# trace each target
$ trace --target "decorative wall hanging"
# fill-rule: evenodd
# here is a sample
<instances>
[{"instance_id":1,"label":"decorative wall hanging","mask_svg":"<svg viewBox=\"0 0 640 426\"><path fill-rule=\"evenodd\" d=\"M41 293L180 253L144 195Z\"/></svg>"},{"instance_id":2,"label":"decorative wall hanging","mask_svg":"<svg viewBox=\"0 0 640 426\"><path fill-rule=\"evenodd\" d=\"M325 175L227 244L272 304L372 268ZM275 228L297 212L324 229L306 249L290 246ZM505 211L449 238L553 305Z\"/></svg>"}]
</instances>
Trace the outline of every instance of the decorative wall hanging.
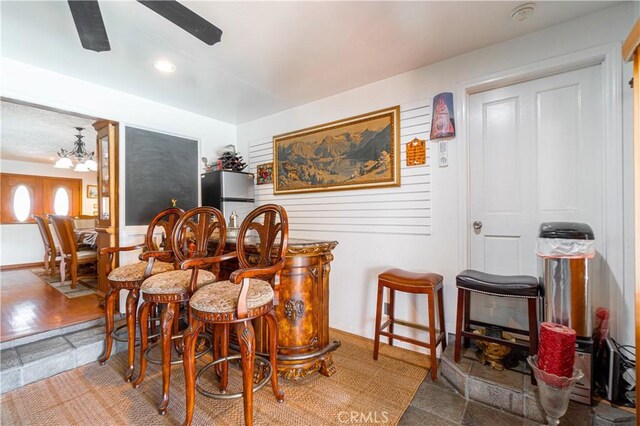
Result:
<instances>
[{"instance_id":1,"label":"decorative wall hanging","mask_svg":"<svg viewBox=\"0 0 640 426\"><path fill-rule=\"evenodd\" d=\"M433 100L433 108L431 129L430 138L432 140L444 138L450 138L455 137L455 124L453 104L453 94L450 92L444 92L435 96Z\"/></svg>"},{"instance_id":2,"label":"decorative wall hanging","mask_svg":"<svg viewBox=\"0 0 640 426\"><path fill-rule=\"evenodd\" d=\"M424 165L426 162L426 141L416 138L406 144L406 165L411 166Z\"/></svg>"},{"instance_id":3,"label":"decorative wall hanging","mask_svg":"<svg viewBox=\"0 0 640 426\"><path fill-rule=\"evenodd\" d=\"M264 163L266 164L261 164L257 166L256 177L257 185L269 184L273 182L273 163Z\"/></svg>"},{"instance_id":4,"label":"decorative wall hanging","mask_svg":"<svg viewBox=\"0 0 640 426\"><path fill-rule=\"evenodd\" d=\"M400 185L399 117L400 113L399 105L385 109L281 135L274 136L274 194L369 188Z\"/></svg>"},{"instance_id":5,"label":"decorative wall hanging","mask_svg":"<svg viewBox=\"0 0 640 426\"><path fill-rule=\"evenodd\" d=\"M97 185L87 185L86 192L86 198L97 199L98 192L98 188Z\"/></svg>"}]
</instances>

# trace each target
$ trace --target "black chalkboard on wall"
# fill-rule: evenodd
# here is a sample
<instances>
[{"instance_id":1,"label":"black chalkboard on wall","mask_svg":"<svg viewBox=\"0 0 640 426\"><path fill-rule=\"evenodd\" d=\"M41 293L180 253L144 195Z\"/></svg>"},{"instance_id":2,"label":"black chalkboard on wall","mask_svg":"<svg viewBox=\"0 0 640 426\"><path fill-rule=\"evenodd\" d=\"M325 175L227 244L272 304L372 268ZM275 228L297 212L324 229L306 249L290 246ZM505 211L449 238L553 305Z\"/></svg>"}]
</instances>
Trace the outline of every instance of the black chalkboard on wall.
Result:
<instances>
[{"instance_id":1,"label":"black chalkboard on wall","mask_svg":"<svg viewBox=\"0 0 640 426\"><path fill-rule=\"evenodd\" d=\"M171 200L176 198L178 207L186 211L198 205L198 188L199 172L198 145L197 141L151 131L126 126L125 135L125 202L125 226L147 225L158 212L171 206Z\"/></svg>"}]
</instances>

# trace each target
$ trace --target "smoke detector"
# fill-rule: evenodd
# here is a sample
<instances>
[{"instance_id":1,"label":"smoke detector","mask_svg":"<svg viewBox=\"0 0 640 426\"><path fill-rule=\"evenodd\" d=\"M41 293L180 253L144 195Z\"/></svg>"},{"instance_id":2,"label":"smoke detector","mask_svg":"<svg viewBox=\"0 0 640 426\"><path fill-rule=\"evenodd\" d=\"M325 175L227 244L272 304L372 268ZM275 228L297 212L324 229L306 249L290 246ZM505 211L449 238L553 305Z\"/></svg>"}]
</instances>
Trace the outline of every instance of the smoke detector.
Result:
<instances>
[{"instance_id":1,"label":"smoke detector","mask_svg":"<svg viewBox=\"0 0 640 426\"><path fill-rule=\"evenodd\" d=\"M536 5L535 3L525 3L513 9L511 14L511 18L516 21L522 22L526 20L532 16L534 12Z\"/></svg>"}]
</instances>

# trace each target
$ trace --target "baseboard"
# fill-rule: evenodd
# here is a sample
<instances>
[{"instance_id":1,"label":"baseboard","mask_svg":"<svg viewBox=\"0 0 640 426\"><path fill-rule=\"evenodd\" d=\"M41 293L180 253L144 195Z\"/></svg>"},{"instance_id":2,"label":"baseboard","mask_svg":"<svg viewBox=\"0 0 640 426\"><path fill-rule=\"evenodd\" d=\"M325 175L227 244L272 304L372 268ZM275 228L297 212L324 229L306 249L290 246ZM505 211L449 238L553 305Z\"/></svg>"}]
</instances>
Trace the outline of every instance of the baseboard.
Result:
<instances>
[{"instance_id":1,"label":"baseboard","mask_svg":"<svg viewBox=\"0 0 640 426\"><path fill-rule=\"evenodd\" d=\"M37 262L33 263L16 264L10 265L4 265L0 266L0 271L14 270L18 269L22 269L38 267L44 267L44 262Z\"/></svg>"}]
</instances>

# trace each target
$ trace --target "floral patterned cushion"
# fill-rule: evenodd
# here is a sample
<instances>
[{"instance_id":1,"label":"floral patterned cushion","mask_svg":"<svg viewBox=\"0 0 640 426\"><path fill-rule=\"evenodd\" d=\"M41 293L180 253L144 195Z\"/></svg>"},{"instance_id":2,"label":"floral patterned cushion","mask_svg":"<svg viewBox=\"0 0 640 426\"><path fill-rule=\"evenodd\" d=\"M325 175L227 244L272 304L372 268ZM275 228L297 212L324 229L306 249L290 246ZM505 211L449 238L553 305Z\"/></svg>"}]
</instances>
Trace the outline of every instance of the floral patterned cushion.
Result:
<instances>
[{"instance_id":1,"label":"floral patterned cushion","mask_svg":"<svg viewBox=\"0 0 640 426\"><path fill-rule=\"evenodd\" d=\"M144 273L148 264L147 262L137 262L139 263L130 264L118 267L111 271L108 277L109 280L114 281L138 281L144 279ZM151 275L171 271L174 269L172 263L154 261Z\"/></svg>"},{"instance_id":2,"label":"floral patterned cushion","mask_svg":"<svg viewBox=\"0 0 640 426\"><path fill-rule=\"evenodd\" d=\"M240 284L235 284L229 281L221 281L203 287L197 290L191 298L190 303L191 307L200 311L214 313L221 313L234 312L237 308L237 301L241 286ZM266 281L255 279L250 279L249 288L247 298L247 309L254 309L268 303L273 300L274 296L273 290L270 284Z\"/></svg>"},{"instance_id":3,"label":"floral patterned cushion","mask_svg":"<svg viewBox=\"0 0 640 426\"><path fill-rule=\"evenodd\" d=\"M191 278L192 270L176 270L155 275L148 278L142 284L141 289L144 293L153 294L163 294L182 293L188 289ZM216 281L216 276L212 272L204 270L198 270L197 288Z\"/></svg>"}]
</instances>

